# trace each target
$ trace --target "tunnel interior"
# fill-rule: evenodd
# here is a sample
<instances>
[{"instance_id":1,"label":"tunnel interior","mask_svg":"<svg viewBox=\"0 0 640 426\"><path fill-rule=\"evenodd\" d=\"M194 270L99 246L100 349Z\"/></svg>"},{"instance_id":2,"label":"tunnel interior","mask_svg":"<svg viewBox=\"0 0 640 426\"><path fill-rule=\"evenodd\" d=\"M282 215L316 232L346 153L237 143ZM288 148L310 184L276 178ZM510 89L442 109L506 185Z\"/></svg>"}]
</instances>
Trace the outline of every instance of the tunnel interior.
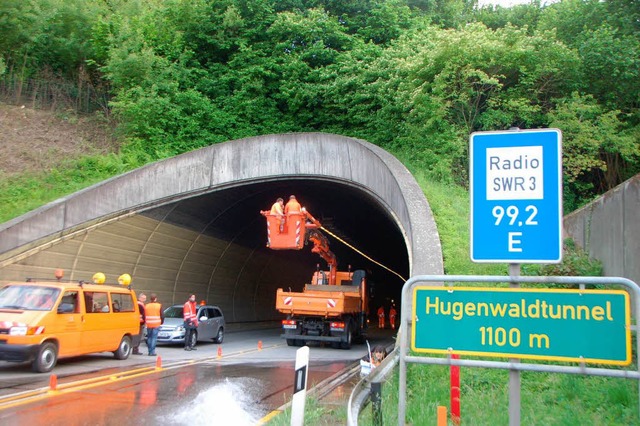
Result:
<instances>
[{"instance_id":1,"label":"tunnel interior","mask_svg":"<svg viewBox=\"0 0 640 426\"><path fill-rule=\"evenodd\" d=\"M249 305L267 303L273 315L262 313L258 318L279 317L274 308L275 287L301 291L304 284L309 282L317 266L326 270L326 262L311 251L312 243L300 250L272 250L266 247L266 221L259 211L269 209L279 196L286 200L293 193L306 210L320 221L322 226L384 267L368 259L332 236L325 234L337 259L339 270L362 269L367 271L371 297L369 307L370 315L382 304L386 310L393 304L400 309L400 296L403 280L387 268L408 279L409 258L403 234L385 206L374 196L350 183L308 178L289 178L285 179L240 184L155 207L140 213L148 218L221 241L227 242L229 246L216 251L216 258L207 259L199 258L199 262L214 262L212 275L214 284L206 290L208 303L221 304L229 321L252 317L242 313ZM185 278L189 268L184 268L184 272L175 275L177 284L191 281ZM184 292L174 290L172 303L180 303ZM225 287L235 293L231 295L221 293ZM229 280L236 280L236 284L220 285ZM229 307L225 300L234 305Z\"/></svg>"}]
</instances>

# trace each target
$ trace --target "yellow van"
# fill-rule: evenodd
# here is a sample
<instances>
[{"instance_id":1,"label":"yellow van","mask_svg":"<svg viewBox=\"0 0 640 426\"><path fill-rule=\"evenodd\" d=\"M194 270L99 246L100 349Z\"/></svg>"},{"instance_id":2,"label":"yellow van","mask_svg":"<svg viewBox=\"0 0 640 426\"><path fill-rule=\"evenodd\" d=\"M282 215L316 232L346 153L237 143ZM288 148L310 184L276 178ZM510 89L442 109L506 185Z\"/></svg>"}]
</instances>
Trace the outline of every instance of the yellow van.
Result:
<instances>
[{"instance_id":1,"label":"yellow van","mask_svg":"<svg viewBox=\"0 0 640 426\"><path fill-rule=\"evenodd\" d=\"M0 289L0 360L16 362L31 362L35 372L50 372L56 364L58 359L106 351L113 352L116 359L127 359L132 351L132 341L139 332L139 316L135 292L130 285L104 284L104 274L98 273L94 276L94 283L80 282L64 282L60 280L13 283L8 284Z\"/></svg>"}]
</instances>

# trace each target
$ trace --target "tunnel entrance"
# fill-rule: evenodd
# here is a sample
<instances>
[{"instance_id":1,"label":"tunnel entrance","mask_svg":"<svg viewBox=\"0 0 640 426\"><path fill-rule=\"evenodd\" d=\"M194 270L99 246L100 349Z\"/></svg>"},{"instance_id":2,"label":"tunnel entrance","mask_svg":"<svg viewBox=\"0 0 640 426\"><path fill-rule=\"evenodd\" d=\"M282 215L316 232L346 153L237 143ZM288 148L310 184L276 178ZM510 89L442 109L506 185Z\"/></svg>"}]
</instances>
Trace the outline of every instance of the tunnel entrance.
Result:
<instances>
[{"instance_id":1,"label":"tunnel entrance","mask_svg":"<svg viewBox=\"0 0 640 426\"><path fill-rule=\"evenodd\" d=\"M285 180L244 184L185 199L147 210L140 214L156 221L171 225L188 232L201 234L217 241L225 241L228 246L212 250L199 264L191 261L181 265L182 269L176 275L176 296L193 274L193 270L208 270L210 284L206 290L207 300L220 305L230 313L242 311L239 305L253 300L227 300L226 282L234 282L234 292L243 293L248 289L271 288L270 294L261 293L261 299L272 301L277 287L299 291L310 279L318 264L324 269L327 264L317 255L310 252L311 245L299 250L274 251L266 247L266 219L258 212L269 209L278 196L286 199L293 193L302 205L332 233L371 258L404 277L409 273L408 255L403 235L381 200L350 184L326 180L289 178ZM368 271L373 297L370 304L372 310L382 304L388 307L392 302L399 306L400 293L403 282L399 277L373 262L330 235L325 235L329 239L331 250L336 254L339 270L364 269ZM278 316L273 303L269 303L274 316ZM171 303L181 302L180 298Z\"/></svg>"}]
</instances>

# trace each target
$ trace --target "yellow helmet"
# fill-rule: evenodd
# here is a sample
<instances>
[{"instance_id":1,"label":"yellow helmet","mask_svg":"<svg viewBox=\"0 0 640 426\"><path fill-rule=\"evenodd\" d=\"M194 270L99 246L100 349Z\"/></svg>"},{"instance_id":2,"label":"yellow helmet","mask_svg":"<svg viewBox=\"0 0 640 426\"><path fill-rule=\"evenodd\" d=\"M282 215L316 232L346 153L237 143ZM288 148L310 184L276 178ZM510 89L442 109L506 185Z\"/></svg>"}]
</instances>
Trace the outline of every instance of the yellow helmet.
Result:
<instances>
[{"instance_id":1,"label":"yellow helmet","mask_svg":"<svg viewBox=\"0 0 640 426\"><path fill-rule=\"evenodd\" d=\"M123 274L118 277L118 283L122 285L129 285L131 282L131 276L128 274Z\"/></svg>"},{"instance_id":2,"label":"yellow helmet","mask_svg":"<svg viewBox=\"0 0 640 426\"><path fill-rule=\"evenodd\" d=\"M106 278L105 274L100 272L98 272L93 275L92 279L95 284L102 284L105 282Z\"/></svg>"}]
</instances>

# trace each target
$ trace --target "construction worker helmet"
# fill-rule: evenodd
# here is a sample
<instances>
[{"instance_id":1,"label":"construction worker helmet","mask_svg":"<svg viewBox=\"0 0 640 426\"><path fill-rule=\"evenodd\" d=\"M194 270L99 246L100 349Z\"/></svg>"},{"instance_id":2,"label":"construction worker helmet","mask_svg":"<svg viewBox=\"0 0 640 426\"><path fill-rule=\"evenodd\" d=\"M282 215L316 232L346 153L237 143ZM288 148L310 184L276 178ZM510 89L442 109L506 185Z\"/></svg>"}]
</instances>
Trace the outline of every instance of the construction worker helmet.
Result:
<instances>
[{"instance_id":1,"label":"construction worker helmet","mask_svg":"<svg viewBox=\"0 0 640 426\"><path fill-rule=\"evenodd\" d=\"M118 277L118 283L125 286L130 284L131 282L131 276L128 274L123 274Z\"/></svg>"},{"instance_id":2,"label":"construction worker helmet","mask_svg":"<svg viewBox=\"0 0 640 426\"><path fill-rule=\"evenodd\" d=\"M100 272L98 272L93 275L92 279L95 284L102 284L105 282L106 278L105 274Z\"/></svg>"}]
</instances>

